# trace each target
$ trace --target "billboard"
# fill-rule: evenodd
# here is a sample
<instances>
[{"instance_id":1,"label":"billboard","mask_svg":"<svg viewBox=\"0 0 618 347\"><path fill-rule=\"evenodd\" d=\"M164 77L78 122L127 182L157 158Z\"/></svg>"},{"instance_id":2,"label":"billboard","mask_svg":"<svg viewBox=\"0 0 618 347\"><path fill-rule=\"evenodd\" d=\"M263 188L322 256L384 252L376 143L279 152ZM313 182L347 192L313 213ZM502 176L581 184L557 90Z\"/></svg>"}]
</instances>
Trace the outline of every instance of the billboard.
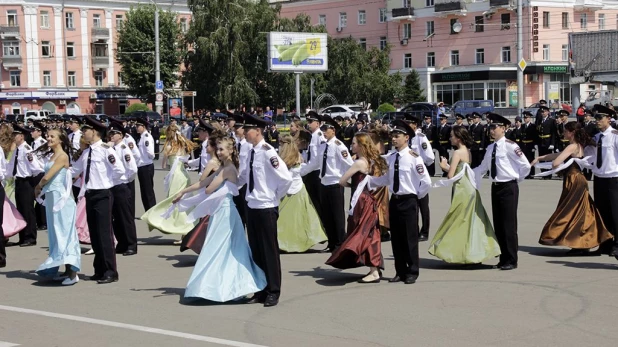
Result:
<instances>
[{"instance_id":1,"label":"billboard","mask_svg":"<svg viewBox=\"0 0 618 347\"><path fill-rule=\"evenodd\" d=\"M281 32L270 32L268 35L268 67L270 72L324 72L328 70L328 65L327 34L323 33L303 33Z\"/></svg>"},{"instance_id":2,"label":"billboard","mask_svg":"<svg viewBox=\"0 0 618 347\"><path fill-rule=\"evenodd\" d=\"M169 116L174 117L178 117L182 115L182 98L169 98L168 101L168 112Z\"/></svg>"}]
</instances>

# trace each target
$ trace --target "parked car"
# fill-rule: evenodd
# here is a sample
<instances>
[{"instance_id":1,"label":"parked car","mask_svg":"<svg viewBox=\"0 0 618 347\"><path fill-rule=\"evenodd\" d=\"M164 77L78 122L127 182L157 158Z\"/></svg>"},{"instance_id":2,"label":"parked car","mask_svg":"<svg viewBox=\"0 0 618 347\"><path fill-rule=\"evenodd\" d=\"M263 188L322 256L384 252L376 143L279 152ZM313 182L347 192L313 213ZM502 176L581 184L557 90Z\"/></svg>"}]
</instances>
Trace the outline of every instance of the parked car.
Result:
<instances>
[{"instance_id":1,"label":"parked car","mask_svg":"<svg viewBox=\"0 0 618 347\"><path fill-rule=\"evenodd\" d=\"M51 112L47 110L30 110L25 113L24 118L24 122L26 122L29 120L41 120L46 119L49 114L51 114Z\"/></svg>"},{"instance_id":2,"label":"parked car","mask_svg":"<svg viewBox=\"0 0 618 347\"><path fill-rule=\"evenodd\" d=\"M462 100L455 102L452 107L452 112L456 114L458 113L464 115L470 114L476 112L482 114L489 112L493 112L495 108L494 105L493 100Z\"/></svg>"},{"instance_id":3,"label":"parked car","mask_svg":"<svg viewBox=\"0 0 618 347\"><path fill-rule=\"evenodd\" d=\"M131 114L131 118L137 118L148 119L149 122L153 122L155 120L159 120L157 121L162 122L162 117L159 113L151 111L136 111L132 113Z\"/></svg>"},{"instance_id":4,"label":"parked car","mask_svg":"<svg viewBox=\"0 0 618 347\"><path fill-rule=\"evenodd\" d=\"M417 103L412 103L405 106L399 111L406 112L419 117L422 119L427 115L431 115L434 119L437 114L437 109L435 105L431 103L425 102L415 102Z\"/></svg>"},{"instance_id":5,"label":"parked car","mask_svg":"<svg viewBox=\"0 0 618 347\"><path fill-rule=\"evenodd\" d=\"M320 114L326 114L332 117L340 116L344 118L349 118L352 114L357 116L361 113L363 113L363 109L362 106L356 105L332 105L322 109L317 112Z\"/></svg>"}]
</instances>

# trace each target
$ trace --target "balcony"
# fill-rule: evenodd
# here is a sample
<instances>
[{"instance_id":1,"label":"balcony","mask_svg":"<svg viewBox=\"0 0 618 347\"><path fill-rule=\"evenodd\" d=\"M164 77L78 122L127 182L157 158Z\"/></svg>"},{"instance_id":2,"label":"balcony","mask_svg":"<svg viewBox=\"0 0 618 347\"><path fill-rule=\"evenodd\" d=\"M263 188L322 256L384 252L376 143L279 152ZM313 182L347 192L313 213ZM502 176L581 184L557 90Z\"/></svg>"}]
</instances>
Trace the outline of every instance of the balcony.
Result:
<instances>
[{"instance_id":1,"label":"balcony","mask_svg":"<svg viewBox=\"0 0 618 347\"><path fill-rule=\"evenodd\" d=\"M1 58L2 62L2 66L3 65L5 69L12 68L22 69L22 57L20 56L5 56Z\"/></svg>"},{"instance_id":2,"label":"balcony","mask_svg":"<svg viewBox=\"0 0 618 347\"><path fill-rule=\"evenodd\" d=\"M107 56L92 56L92 68L96 70L106 69L110 67L109 61L109 57Z\"/></svg>"},{"instance_id":3,"label":"balcony","mask_svg":"<svg viewBox=\"0 0 618 347\"><path fill-rule=\"evenodd\" d=\"M510 0L489 0L490 7L492 8L499 7L503 7L508 6L512 3L511 2Z\"/></svg>"},{"instance_id":4,"label":"balcony","mask_svg":"<svg viewBox=\"0 0 618 347\"><path fill-rule=\"evenodd\" d=\"M598 10L603 9L603 0L575 0L574 6L574 10L577 11L594 11Z\"/></svg>"},{"instance_id":5,"label":"balcony","mask_svg":"<svg viewBox=\"0 0 618 347\"><path fill-rule=\"evenodd\" d=\"M434 7L434 10L436 14L448 15L449 14L459 15L463 15L467 12L464 1L442 0L436 0Z\"/></svg>"},{"instance_id":6,"label":"balcony","mask_svg":"<svg viewBox=\"0 0 618 347\"><path fill-rule=\"evenodd\" d=\"M19 28L18 26L0 26L0 38L3 39L11 39L18 38L20 37Z\"/></svg>"},{"instance_id":7,"label":"balcony","mask_svg":"<svg viewBox=\"0 0 618 347\"><path fill-rule=\"evenodd\" d=\"M404 7L400 8L393 8L391 14L392 20L396 21L408 19L413 19L414 17L414 8L410 7Z\"/></svg>"},{"instance_id":8,"label":"balcony","mask_svg":"<svg viewBox=\"0 0 618 347\"><path fill-rule=\"evenodd\" d=\"M108 28L94 27L91 29L91 33L92 41L106 41L110 39L110 29Z\"/></svg>"}]
</instances>

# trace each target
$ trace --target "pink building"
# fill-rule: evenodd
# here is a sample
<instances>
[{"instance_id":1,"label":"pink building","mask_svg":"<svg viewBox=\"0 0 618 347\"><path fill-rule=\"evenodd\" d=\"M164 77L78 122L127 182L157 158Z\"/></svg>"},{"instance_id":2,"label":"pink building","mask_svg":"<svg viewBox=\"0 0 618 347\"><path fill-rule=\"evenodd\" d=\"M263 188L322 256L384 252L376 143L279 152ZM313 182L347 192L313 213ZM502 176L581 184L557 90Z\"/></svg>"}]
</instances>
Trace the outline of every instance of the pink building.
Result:
<instances>
[{"instance_id":1,"label":"pink building","mask_svg":"<svg viewBox=\"0 0 618 347\"><path fill-rule=\"evenodd\" d=\"M368 45L382 47L387 43L391 46L391 71L406 74L413 68L419 73L429 101L443 101L449 105L459 100L480 99L492 99L499 108L516 106L517 47L515 2L511 0L467 1L439 0L404 0L364 1L326 0L316 1L282 1L282 15L292 17L299 13L309 14L315 24L325 24L332 37L351 36ZM559 86L558 104L570 101L568 32L618 29L618 5L611 1L596 0L530 1L524 9L523 33L525 68L525 106L548 97L548 85ZM597 83L582 85L582 94L601 88ZM358 24L364 15L364 25Z\"/></svg>"},{"instance_id":2,"label":"pink building","mask_svg":"<svg viewBox=\"0 0 618 347\"><path fill-rule=\"evenodd\" d=\"M3 45L0 72L0 100L3 112L17 114L36 109L45 109L55 113L67 113L78 114L91 113L122 114L127 106L135 98L127 94L120 77L120 67L114 59L116 44L116 30L125 18L125 12L139 2L118 0L112 1L93 1L86 3L71 1L61 1L36 2L27 0L17 5L0 5L0 39ZM185 4L160 4L178 13L184 26L190 19L190 12Z\"/></svg>"}]
</instances>

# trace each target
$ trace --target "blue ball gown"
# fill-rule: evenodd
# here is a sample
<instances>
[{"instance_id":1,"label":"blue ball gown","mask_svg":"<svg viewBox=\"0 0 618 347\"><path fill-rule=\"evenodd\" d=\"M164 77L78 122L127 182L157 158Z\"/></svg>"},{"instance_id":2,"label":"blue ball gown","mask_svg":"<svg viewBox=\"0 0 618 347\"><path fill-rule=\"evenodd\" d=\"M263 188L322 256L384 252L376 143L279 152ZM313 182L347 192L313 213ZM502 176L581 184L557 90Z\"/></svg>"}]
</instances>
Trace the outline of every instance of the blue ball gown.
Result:
<instances>
[{"instance_id":1,"label":"blue ball gown","mask_svg":"<svg viewBox=\"0 0 618 347\"><path fill-rule=\"evenodd\" d=\"M45 205L48 224L49 256L42 265L40 265L36 271L37 274L44 277L55 277L58 273L59 267L66 265L70 265L73 271L79 271L81 267L81 252L76 227L76 205L71 195L72 181L67 169L63 168L42 188L45 195ZM54 163L50 161L43 168L47 173Z\"/></svg>"},{"instance_id":2,"label":"blue ball gown","mask_svg":"<svg viewBox=\"0 0 618 347\"><path fill-rule=\"evenodd\" d=\"M209 205L206 209L214 209L210 216L206 238L201 252L187 285L184 296L186 298L201 298L218 302L224 302L240 298L262 290L266 285L266 278L264 272L253 261L251 252L240 216L232 199L234 193L238 195L238 189L231 182L225 182L218 190L196 207L189 217L198 218L203 216L195 215L199 211L204 211L200 205Z\"/></svg>"}]
</instances>

